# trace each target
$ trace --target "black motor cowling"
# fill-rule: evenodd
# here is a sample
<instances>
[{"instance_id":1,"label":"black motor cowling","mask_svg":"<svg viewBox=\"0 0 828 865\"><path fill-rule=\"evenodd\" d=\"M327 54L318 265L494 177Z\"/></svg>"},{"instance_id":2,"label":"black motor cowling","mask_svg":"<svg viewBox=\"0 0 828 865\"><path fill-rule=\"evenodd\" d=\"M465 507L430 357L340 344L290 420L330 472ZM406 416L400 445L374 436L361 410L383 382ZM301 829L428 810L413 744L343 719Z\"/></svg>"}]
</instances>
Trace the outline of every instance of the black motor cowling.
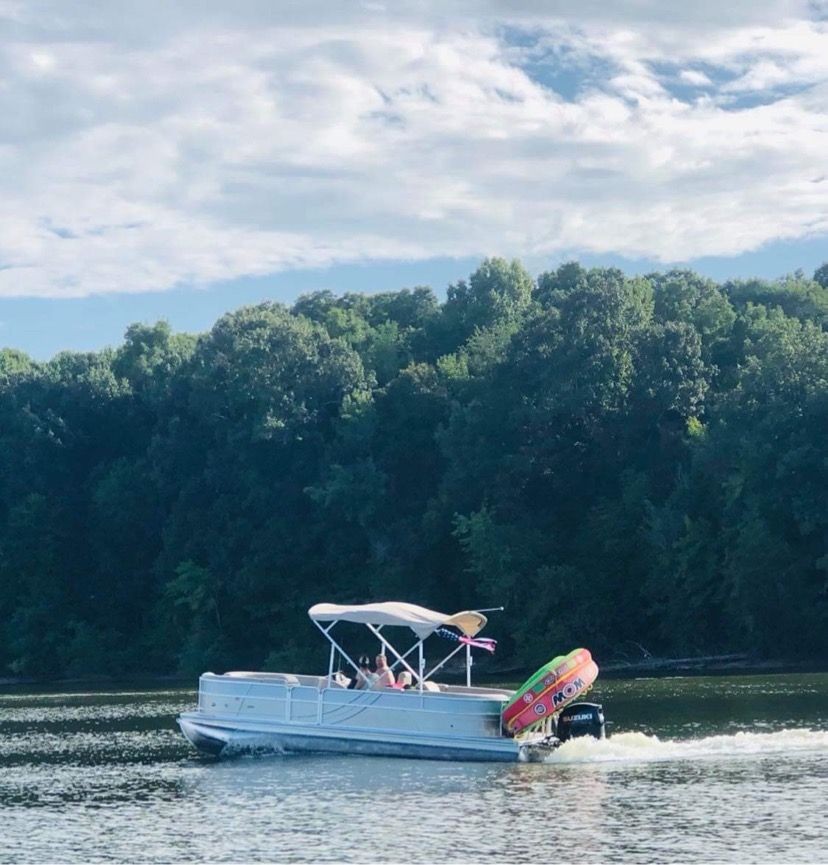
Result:
<instances>
[{"instance_id":1,"label":"black motor cowling","mask_svg":"<svg viewBox=\"0 0 828 865\"><path fill-rule=\"evenodd\" d=\"M604 739L606 735L605 720L601 704L593 703L572 703L560 712L557 724L557 736L560 741L564 742L571 738L586 736L592 736L597 739Z\"/></svg>"}]
</instances>

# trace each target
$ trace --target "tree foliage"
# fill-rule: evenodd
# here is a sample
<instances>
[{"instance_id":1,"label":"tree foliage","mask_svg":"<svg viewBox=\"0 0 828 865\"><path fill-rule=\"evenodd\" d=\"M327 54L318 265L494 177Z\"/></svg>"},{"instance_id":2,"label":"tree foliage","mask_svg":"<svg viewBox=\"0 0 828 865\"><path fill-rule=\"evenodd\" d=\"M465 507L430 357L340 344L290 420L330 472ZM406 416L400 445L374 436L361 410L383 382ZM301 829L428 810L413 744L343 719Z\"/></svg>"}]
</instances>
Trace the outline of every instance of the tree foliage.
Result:
<instances>
[{"instance_id":1,"label":"tree foliage","mask_svg":"<svg viewBox=\"0 0 828 865\"><path fill-rule=\"evenodd\" d=\"M291 308L269 302L228 313L203 335L174 334L166 323L129 326L122 346L96 353L63 353L42 364L13 349L0 350L0 666L17 674L48 675L314 664L322 660L304 611L315 601L366 602L394 597L446 610L507 604L498 626L500 663L529 666L580 643L609 656L637 643L657 652L751 651L758 654L828 656L828 265L772 282L749 280L718 285L687 270L629 278L620 271L568 263L533 280L520 263L488 258L471 276L449 287L442 305L428 287L374 295L317 293L301 297Z\"/></svg>"}]
</instances>

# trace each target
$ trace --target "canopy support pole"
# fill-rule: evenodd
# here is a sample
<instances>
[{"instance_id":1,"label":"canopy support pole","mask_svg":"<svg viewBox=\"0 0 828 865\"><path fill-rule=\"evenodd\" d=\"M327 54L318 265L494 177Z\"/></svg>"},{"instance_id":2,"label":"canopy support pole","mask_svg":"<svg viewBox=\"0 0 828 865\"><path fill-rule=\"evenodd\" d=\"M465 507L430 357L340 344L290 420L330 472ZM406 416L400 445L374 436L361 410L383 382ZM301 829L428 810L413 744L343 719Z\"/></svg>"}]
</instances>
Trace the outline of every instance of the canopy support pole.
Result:
<instances>
[{"instance_id":1,"label":"canopy support pole","mask_svg":"<svg viewBox=\"0 0 828 865\"><path fill-rule=\"evenodd\" d=\"M472 661L471 648L467 643L466 648L466 686L469 687L471 686L471 671Z\"/></svg>"},{"instance_id":2,"label":"canopy support pole","mask_svg":"<svg viewBox=\"0 0 828 865\"><path fill-rule=\"evenodd\" d=\"M359 667L333 638L330 632L337 623L337 619L326 628L322 627L315 619L314 623L330 642L332 644L331 665L329 672L329 686L330 684L330 677L332 673L333 653L333 648L335 647L356 672L359 673Z\"/></svg>"},{"instance_id":3,"label":"canopy support pole","mask_svg":"<svg viewBox=\"0 0 828 865\"><path fill-rule=\"evenodd\" d=\"M391 652L406 669L419 679L421 678L392 645L386 640L375 626L369 623L365 623L367 628L373 632L378 638L383 646ZM419 644L422 648L422 640L420 640Z\"/></svg>"},{"instance_id":4,"label":"canopy support pole","mask_svg":"<svg viewBox=\"0 0 828 865\"><path fill-rule=\"evenodd\" d=\"M333 669L335 657L336 649L335 645L331 643L329 659L328 677L328 687L331 687L333 674Z\"/></svg>"},{"instance_id":5,"label":"canopy support pole","mask_svg":"<svg viewBox=\"0 0 828 865\"><path fill-rule=\"evenodd\" d=\"M422 641L418 641L418 642L411 646L407 651L403 653L401 657L403 660L409 656L413 652L418 648ZM401 663L399 660L395 660L389 667L393 670Z\"/></svg>"},{"instance_id":6,"label":"canopy support pole","mask_svg":"<svg viewBox=\"0 0 828 865\"><path fill-rule=\"evenodd\" d=\"M430 671L424 676L424 680L428 680L435 673L448 661L464 648L462 644L458 646Z\"/></svg>"}]
</instances>

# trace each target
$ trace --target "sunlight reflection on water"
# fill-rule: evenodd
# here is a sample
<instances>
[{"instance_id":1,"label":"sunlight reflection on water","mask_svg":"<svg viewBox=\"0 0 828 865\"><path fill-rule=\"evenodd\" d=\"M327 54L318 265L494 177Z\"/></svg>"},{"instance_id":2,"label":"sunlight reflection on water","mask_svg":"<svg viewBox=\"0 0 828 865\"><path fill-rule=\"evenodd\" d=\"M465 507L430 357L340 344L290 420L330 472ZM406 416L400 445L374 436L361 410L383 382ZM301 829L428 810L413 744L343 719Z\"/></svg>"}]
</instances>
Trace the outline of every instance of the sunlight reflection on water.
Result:
<instances>
[{"instance_id":1,"label":"sunlight reflection on water","mask_svg":"<svg viewBox=\"0 0 828 865\"><path fill-rule=\"evenodd\" d=\"M766 860L816 862L828 860L828 816L828 676L647 680L603 683L598 694L616 725L609 741L580 740L566 744L547 765L472 764L330 756L277 756L214 761L197 756L178 734L173 717L195 701L192 691L0 696L0 803L3 817L0 862L387 861L416 862L578 860L630 862L712 860L734 862Z\"/></svg>"}]
</instances>

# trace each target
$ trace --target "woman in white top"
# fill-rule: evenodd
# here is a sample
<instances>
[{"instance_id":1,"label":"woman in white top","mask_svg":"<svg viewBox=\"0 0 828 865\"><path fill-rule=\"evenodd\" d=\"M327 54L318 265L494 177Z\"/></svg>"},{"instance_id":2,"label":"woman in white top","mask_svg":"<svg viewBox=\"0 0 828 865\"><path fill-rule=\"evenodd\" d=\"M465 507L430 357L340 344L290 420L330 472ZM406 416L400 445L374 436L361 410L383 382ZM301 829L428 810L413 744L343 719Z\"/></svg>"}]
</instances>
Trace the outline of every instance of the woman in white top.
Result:
<instances>
[{"instance_id":1,"label":"woman in white top","mask_svg":"<svg viewBox=\"0 0 828 865\"><path fill-rule=\"evenodd\" d=\"M353 681L352 688L360 690L366 690L371 688L376 680L376 675L370 670L370 660L366 655L359 658L359 668Z\"/></svg>"}]
</instances>

